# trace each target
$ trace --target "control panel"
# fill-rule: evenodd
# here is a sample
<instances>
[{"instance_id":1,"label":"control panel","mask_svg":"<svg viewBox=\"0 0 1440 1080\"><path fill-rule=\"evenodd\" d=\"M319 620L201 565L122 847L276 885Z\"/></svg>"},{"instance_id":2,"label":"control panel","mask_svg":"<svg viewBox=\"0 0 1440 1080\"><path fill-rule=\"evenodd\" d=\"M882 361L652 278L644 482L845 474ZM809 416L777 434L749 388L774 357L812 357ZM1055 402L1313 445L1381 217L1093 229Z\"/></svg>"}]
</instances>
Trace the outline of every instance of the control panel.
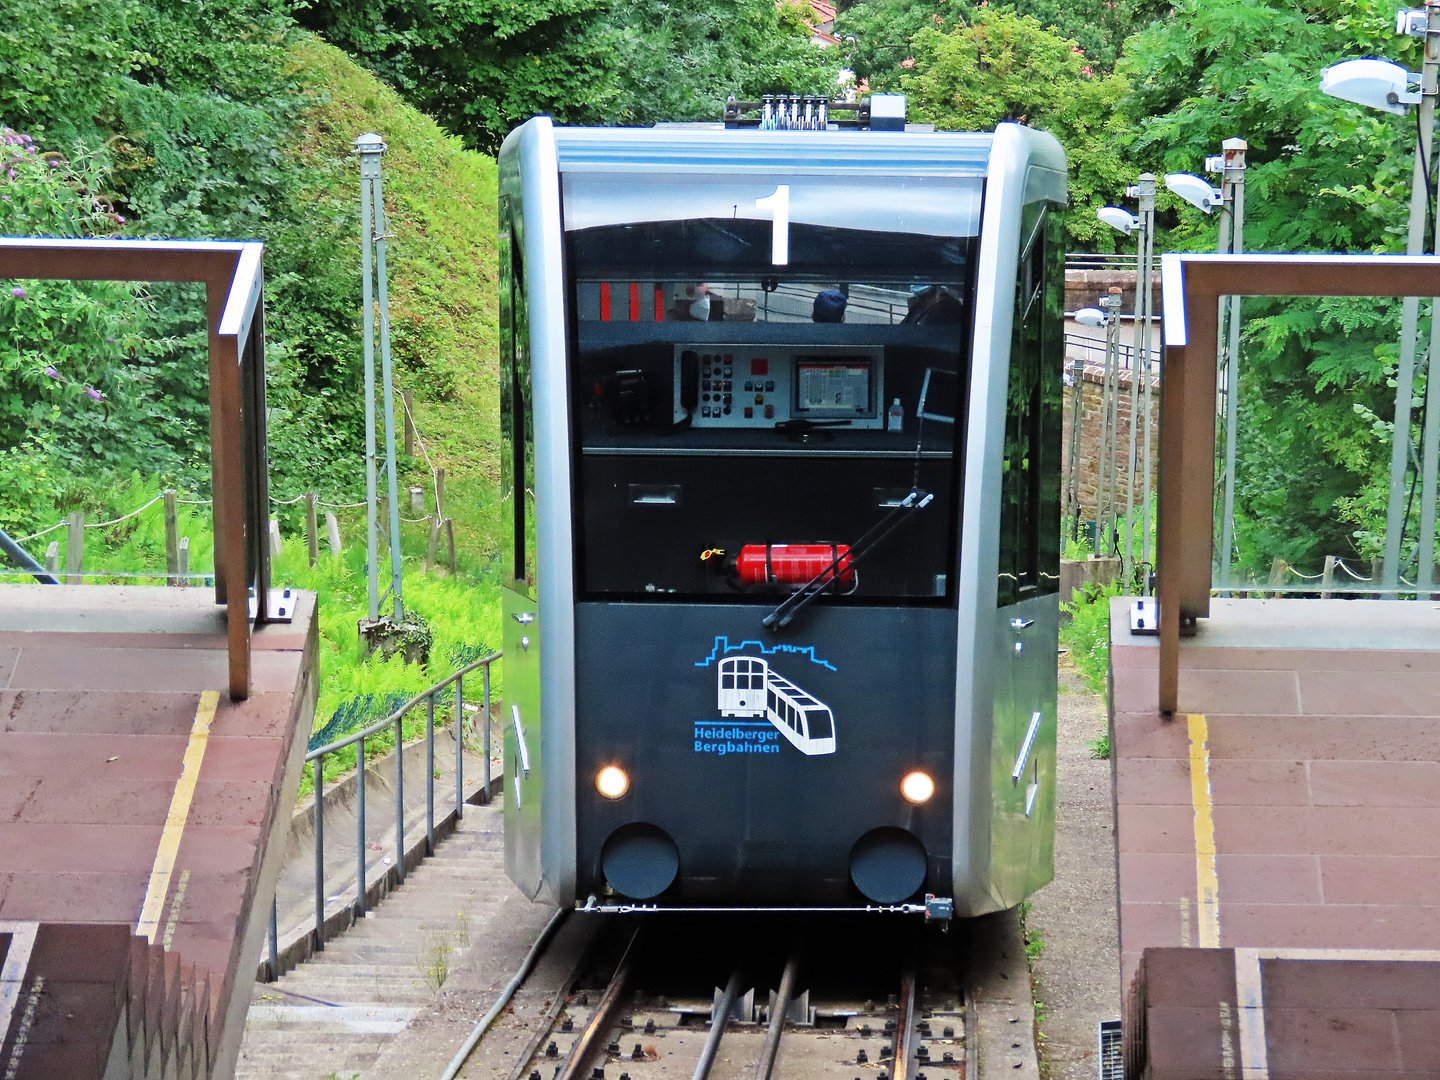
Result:
<instances>
[{"instance_id":1,"label":"control panel","mask_svg":"<svg viewBox=\"0 0 1440 1080\"><path fill-rule=\"evenodd\" d=\"M807 421L821 427L883 428L883 348L846 346L764 346L724 345L676 345L674 419L679 423L688 415L693 428L768 428Z\"/></svg>"}]
</instances>

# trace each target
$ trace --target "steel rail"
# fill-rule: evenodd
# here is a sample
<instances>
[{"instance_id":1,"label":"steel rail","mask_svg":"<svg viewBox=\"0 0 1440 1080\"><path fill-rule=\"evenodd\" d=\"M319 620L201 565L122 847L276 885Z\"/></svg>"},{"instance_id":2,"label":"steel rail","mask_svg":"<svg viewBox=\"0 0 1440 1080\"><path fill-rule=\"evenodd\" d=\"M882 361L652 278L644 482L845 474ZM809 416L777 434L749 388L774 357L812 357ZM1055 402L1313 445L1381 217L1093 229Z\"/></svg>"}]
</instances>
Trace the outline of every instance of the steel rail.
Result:
<instances>
[{"instance_id":1,"label":"steel rail","mask_svg":"<svg viewBox=\"0 0 1440 1080\"><path fill-rule=\"evenodd\" d=\"M555 994L550 1006L538 1026L535 1033L519 1055L506 1080L521 1080L527 1068L538 1053L541 1045L552 1033L560 1014L565 1008L579 978L587 968L597 945L604 933L603 929L593 936L580 955L566 980ZM444 1076L440 1080L449 1080Z\"/></svg>"},{"instance_id":2,"label":"steel rail","mask_svg":"<svg viewBox=\"0 0 1440 1080\"><path fill-rule=\"evenodd\" d=\"M899 1014L894 1044L894 1055L893 1080L914 1080L914 1021L916 989L916 967L912 960L907 965L903 976L899 1002Z\"/></svg>"},{"instance_id":3,"label":"steel rail","mask_svg":"<svg viewBox=\"0 0 1440 1080\"><path fill-rule=\"evenodd\" d=\"M565 1064L557 1071L555 1080L589 1080L589 1069L596 1055L605 1048L605 1036L615 1025L631 975L641 928L637 927L621 961L586 1027L574 1044Z\"/></svg>"},{"instance_id":4,"label":"steel rail","mask_svg":"<svg viewBox=\"0 0 1440 1080\"><path fill-rule=\"evenodd\" d=\"M726 1026L738 995L742 973L738 967L732 974L712 1015L710 1030L695 1069L692 1075L692 1080L706 1080L712 1067Z\"/></svg>"},{"instance_id":5,"label":"steel rail","mask_svg":"<svg viewBox=\"0 0 1440 1080\"><path fill-rule=\"evenodd\" d=\"M521 965L489 1010L477 1023L442 1075L441 1080L453 1080L491 1024L509 1002L518 988L529 975L545 947L568 916L568 909L561 908L556 910L527 954ZM556 1000L563 1000L563 995Z\"/></svg>"},{"instance_id":6,"label":"steel rail","mask_svg":"<svg viewBox=\"0 0 1440 1080\"><path fill-rule=\"evenodd\" d=\"M798 948L786 963L770 1014L766 1035L754 1073L754 1080L771 1080L787 1010L794 992L800 959Z\"/></svg>"}]
</instances>

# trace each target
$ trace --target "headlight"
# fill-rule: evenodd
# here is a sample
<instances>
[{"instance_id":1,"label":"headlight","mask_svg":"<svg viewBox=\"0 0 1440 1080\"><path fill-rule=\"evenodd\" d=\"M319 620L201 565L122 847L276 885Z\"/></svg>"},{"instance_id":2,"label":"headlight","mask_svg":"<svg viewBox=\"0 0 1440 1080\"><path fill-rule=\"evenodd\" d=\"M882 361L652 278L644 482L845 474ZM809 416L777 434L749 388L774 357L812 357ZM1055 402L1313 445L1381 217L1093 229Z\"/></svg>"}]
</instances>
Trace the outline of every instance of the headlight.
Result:
<instances>
[{"instance_id":1,"label":"headlight","mask_svg":"<svg viewBox=\"0 0 1440 1080\"><path fill-rule=\"evenodd\" d=\"M908 801L914 804L923 804L931 799L935 790L935 784L933 780L926 772L916 770L909 773L903 778L900 787L902 796Z\"/></svg>"},{"instance_id":2,"label":"headlight","mask_svg":"<svg viewBox=\"0 0 1440 1080\"><path fill-rule=\"evenodd\" d=\"M628 774L618 766L611 765L603 768L596 774L595 782L597 791L604 797L608 799L618 799L625 795L630 785Z\"/></svg>"}]
</instances>

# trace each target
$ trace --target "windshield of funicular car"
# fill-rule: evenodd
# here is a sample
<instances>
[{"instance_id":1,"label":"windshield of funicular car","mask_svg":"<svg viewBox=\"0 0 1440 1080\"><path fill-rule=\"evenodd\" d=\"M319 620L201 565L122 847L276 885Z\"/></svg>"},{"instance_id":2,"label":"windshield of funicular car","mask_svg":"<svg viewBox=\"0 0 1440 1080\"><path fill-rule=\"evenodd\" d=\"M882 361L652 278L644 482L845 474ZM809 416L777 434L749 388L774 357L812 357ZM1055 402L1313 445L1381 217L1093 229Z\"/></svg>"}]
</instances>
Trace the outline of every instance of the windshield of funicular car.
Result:
<instances>
[{"instance_id":1,"label":"windshield of funicular car","mask_svg":"<svg viewBox=\"0 0 1440 1080\"><path fill-rule=\"evenodd\" d=\"M837 569L820 602L954 604L961 421L967 378L982 181L974 177L754 174L735 177L582 173L562 176L579 526L577 577L586 596L632 599L722 598L773 603L831 563ZM917 489L935 497L845 573L844 552Z\"/></svg>"}]
</instances>

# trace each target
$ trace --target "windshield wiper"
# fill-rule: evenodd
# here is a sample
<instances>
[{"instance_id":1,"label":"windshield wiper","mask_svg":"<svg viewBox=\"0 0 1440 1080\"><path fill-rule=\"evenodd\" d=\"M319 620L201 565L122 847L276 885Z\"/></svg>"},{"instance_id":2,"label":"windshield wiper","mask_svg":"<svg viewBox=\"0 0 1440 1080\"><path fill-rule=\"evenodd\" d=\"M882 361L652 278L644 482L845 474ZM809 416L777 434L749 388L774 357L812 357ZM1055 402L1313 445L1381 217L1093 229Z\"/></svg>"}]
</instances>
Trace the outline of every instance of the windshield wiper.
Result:
<instances>
[{"instance_id":1,"label":"windshield wiper","mask_svg":"<svg viewBox=\"0 0 1440 1080\"><path fill-rule=\"evenodd\" d=\"M894 506L892 510L843 553L838 552L829 565L762 619L762 625L773 631L787 626L797 613L840 577L839 568L844 563L847 573L896 528L907 520L914 512L927 506L934 498L933 493L923 492L916 488Z\"/></svg>"}]
</instances>

